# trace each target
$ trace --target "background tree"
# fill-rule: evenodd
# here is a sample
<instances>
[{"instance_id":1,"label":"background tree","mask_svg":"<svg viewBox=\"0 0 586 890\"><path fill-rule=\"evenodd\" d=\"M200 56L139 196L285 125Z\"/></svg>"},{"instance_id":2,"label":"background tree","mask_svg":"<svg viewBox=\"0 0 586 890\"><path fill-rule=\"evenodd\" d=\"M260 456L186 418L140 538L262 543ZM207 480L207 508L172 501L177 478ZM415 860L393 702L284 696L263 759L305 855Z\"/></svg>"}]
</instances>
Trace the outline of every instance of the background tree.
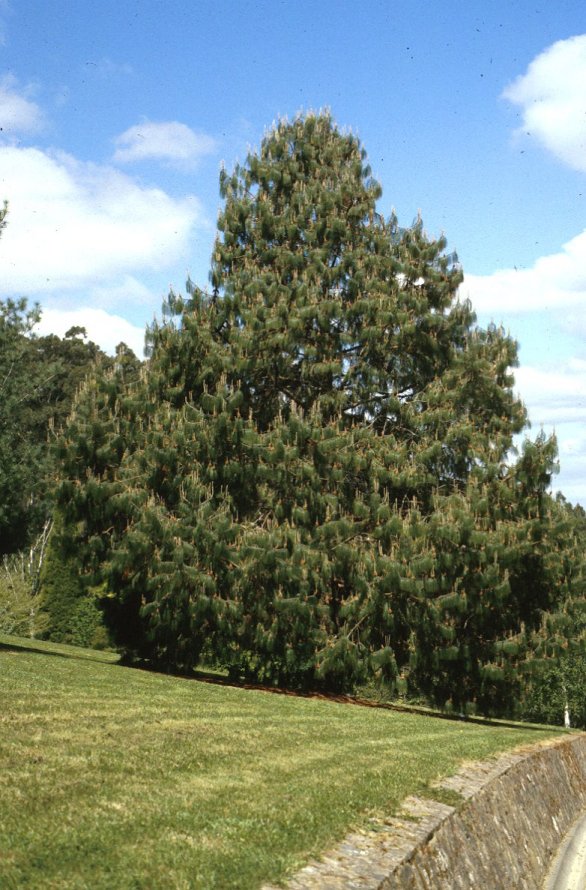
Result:
<instances>
[{"instance_id":1,"label":"background tree","mask_svg":"<svg viewBox=\"0 0 586 890\"><path fill-rule=\"evenodd\" d=\"M40 569L38 602L38 611L41 628L35 635L57 642L93 648L103 648L110 644L98 603L100 592L88 588L80 571L79 562L64 546L70 535L64 533L62 513L56 512L45 558Z\"/></svg>"},{"instance_id":2,"label":"background tree","mask_svg":"<svg viewBox=\"0 0 586 890\"><path fill-rule=\"evenodd\" d=\"M43 613L41 596L39 592L39 577L43 552L43 540L41 546L17 553L4 556L0 564L0 633L27 636L33 638L41 636L47 628L48 616Z\"/></svg>"},{"instance_id":3,"label":"background tree","mask_svg":"<svg viewBox=\"0 0 586 890\"><path fill-rule=\"evenodd\" d=\"M584 682L586 675L586 628L585 567L586 517L582 506L573 507L560 495L547 503L552 517L552 527L555 538L555 547L550 548L548 568L556 573L546 580L555 582L561 592L555 608L543 614L541 627L534 633L530 666L523 679L518 713L525 719L563 725L567 707L572 726L586 728L586 698L584 694Z\"/></svg>"},{"instance_id":4,"label":"background tree","mask_svg":"<svg viewBox=\"0 0 586 890\"><path fill-rule=\"evenodd\" d=\"M103 374L109 369L123 369L127 376L138 373L140 362L124 343L118 345L115 358L109 357L93 341L88 341L84 328L72 327L63 338L52 335L40 337L33 332L41 314L39 306L30 307L24 299L0 301L0 558L0 610L3 627L16 632L26 625L27 633L51 635L57 640L73 633L78 642L89 642L88 632L79 630L79 616L85 609L87 621L80 622L85 627L100 618L93 598L82 595L75 562L59 563L57 539L63 538L62 523L48 541L53 518L56 467L53 446L71 411L74 399L88 372ZM74 590L75 608L71 611L59 604L65 595L65 589ZM50 570L43 572L43 558L51 553ZM64 573L68 580L64 586L51 580ZM6 222L7 205L0 214L0 232Z\"/></svg>"},{"instance_id":5,"label":"background tree","mask_svg":"<svg viewBox=\"0 0 586 890\"><path fill-rule=\"evenodd\" d=\"M113 365L114 360L101 351L95 343L86 340L84 329L73 329L62 338L52 335L37 337L33 330L40 318L40 307L29 308L25 299L14 301L9 299L0 304L0 553L12 553L29 544L40 531L51 512L51 492L54 475L54 462L51 445L71 410L74 396L88 371L96 365L104 369ZM120 344L121 353L131 353L124 344Z\"/></svg>"},{"instance_id":6,"label":"background tree","mask_svg":"<svg viewBox=\"0 0 586 890\"><path fill-rule=\"evenodd\" d=\"M23 547L34 533L42 527L45 514L42 480L46 477L49 458L46 443L40 441L37 411L42 402L41 394L47 369L35 363L29 336L39 317L38 307L29 310L25 300L15 301L0 301L0 555L13 552Z\"/></svg>"}]
</instances>

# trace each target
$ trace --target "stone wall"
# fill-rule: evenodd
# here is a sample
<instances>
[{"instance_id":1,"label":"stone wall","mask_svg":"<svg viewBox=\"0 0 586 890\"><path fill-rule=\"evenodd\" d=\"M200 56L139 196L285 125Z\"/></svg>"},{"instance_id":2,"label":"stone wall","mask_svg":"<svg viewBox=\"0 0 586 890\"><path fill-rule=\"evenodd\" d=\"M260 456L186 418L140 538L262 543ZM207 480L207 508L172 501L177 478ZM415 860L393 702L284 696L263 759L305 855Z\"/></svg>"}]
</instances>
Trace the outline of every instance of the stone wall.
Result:
<instances>
[{"instance_id":1,"label":"stone wall","mask_svg":"<svg viewBox=\"0 0 586 890\"><path fill-rule=\"evenodd\" d=\"M287 885L290 890L469 890L540 890L554 854L571 826L586 809L586 734L565 736L559 741L532 746L491 761L468 766L455 776L441 782L438 787L460 795L464 802L456 809L440 802L412 797L403 802L402 817L388 819L371 832L352 834L318 862L312 862L293 877Z\"/></svg>"}]
</instances>

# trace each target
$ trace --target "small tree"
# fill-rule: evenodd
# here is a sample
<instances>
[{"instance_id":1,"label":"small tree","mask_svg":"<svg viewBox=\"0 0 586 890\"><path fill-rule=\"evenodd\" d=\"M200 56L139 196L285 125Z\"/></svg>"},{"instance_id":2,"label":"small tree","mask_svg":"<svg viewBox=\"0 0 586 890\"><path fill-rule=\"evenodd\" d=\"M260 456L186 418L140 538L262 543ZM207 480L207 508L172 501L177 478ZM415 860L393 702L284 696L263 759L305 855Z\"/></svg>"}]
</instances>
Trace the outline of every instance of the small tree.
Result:
<instances>
[{"instance_id":1,"label":"small tree","mask_svg":"<svg viewBox=\"0 0 586 890\"><path fill-rule=\"evenodd\" d=\"M66 543L70 537L64 531L62 515L57 511L53 522L45 557L39 570L38 589L38 607L43 630L36 635L56 642L88 647L101 648L108 645L109 641L99 606L97 593L86 585L80 572L79 562L67 549Z\"/></svg>"},{"instance_id":2,"label":"small tree","mask_svg":"<svg viewBox=\"0 0 586 890\"><path fill-rule=\"evenodd\" d=\"M43 614L41 607L40 577L45 557L47 543L52 523L48 521L40 534L27 551L4 556L0 565L0 632L7 634L26 636L33 638L42 636L47 626L47 616Z\"/></svg>"},{"instance_id":3,"label":"small tree","mask_svg":"<svg viewBox=\"0 0 586 890\"><path fill-rule=\"evenodd\" d=\"M524 674L518 712L524 718L563 726L567 714L572 726L586 728L586 698L584 694L584 680L586 676L586 614L584 545L586 528L585 513L581 507L572 507L559 494L556 500L548 503L551 519L549 534L552 539L547 564L550 574L544 581L558 592L557 603L548 612L543 612L541 625L533 634L531 651L532 657Z\"/></svg>"}]
</instances>

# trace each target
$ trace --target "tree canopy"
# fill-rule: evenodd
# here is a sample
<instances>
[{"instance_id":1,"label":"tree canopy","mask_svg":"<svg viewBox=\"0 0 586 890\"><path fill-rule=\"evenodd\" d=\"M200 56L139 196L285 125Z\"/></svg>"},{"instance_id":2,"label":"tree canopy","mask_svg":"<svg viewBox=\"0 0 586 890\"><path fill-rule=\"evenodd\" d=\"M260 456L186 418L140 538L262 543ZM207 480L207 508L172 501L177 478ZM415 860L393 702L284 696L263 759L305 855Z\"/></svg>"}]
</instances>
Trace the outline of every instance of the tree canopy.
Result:
<instances>
[{"instance_id":1,"label":"tree canopy","mask_svg":"<svg viewBox=\"0 0 586 890\"><path fill-rule=\"evenodd\" d=\"M96 344L87 339L84 329L72 329L62 338L55 335L39 336L33 331L42 313L37 305L30 307L25 298L0 300L0 555L14 552L30 544L52 512L52 498L55 480L55 468L52 447L71 410L73 400L88 371L95 366L105 369L113 365L113 359L103 353ZM122 343L118 353L132 355Z\"/></svg>"},{"instance_id":2,"label":"tree canopy","mask_svg":"<svg viewBox=\"0 0 586 890\"><path fill-rule=\"evenodd\" d=\"M170 294L163 321L151 327L149 365L131 379L119 369L95 374L83 388L60 445L62 510L91 580L108 586L103 606L113 634L130 655L160 666L187 671L204 656L218 659L236 674L290 686L346 689L366 678L418 690L441 704L504 712L521 670L536 664L544 622L574 590L577 574L567 523L547 494L556 459L555 441L539 437L515 457L514 437L526 427L526 411L513 391L517 346L499 327L479 328L470 304L457 296L463 272L443 238L429 238L420 219L407 229L376 211L381 189L371 176L364 150L355 135L340 132L327 113L278 122L243 165L221 175L222 210L211 264L211 294L189 283L185 298Z\"/></svg>"}]
</instances>

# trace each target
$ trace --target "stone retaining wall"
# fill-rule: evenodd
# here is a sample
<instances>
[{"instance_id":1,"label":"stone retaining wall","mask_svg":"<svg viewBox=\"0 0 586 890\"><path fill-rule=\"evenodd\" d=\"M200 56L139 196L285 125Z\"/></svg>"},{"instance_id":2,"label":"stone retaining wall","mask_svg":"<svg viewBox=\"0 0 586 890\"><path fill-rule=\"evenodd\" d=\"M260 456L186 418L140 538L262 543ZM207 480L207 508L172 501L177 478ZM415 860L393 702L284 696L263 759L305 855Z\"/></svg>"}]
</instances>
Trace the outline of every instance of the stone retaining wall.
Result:
<instances>
[{"instance_id":1,"label":"stone retaining wall","mask_svg":"<svg viewBox=\"0 0 586 890\"><path fill-rule=\"evenodd\" d=\"M568 830L586 808L586 734L565 736L559 741L535 745L490 761L471 765L437 786L462 795L465 802L456 809L436 801L409 797L402 806L403 817L387 819L373 831L352 834L318 862L312 862L293 877L287 885L288 890L462 890L540 890L552 858Z\"/></svg>"}]
</instances>

